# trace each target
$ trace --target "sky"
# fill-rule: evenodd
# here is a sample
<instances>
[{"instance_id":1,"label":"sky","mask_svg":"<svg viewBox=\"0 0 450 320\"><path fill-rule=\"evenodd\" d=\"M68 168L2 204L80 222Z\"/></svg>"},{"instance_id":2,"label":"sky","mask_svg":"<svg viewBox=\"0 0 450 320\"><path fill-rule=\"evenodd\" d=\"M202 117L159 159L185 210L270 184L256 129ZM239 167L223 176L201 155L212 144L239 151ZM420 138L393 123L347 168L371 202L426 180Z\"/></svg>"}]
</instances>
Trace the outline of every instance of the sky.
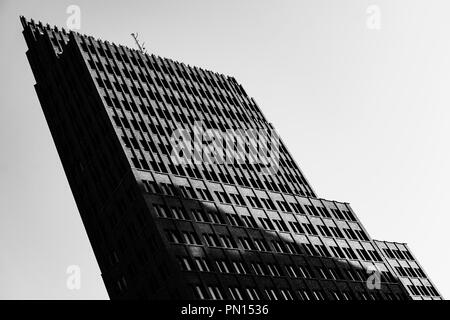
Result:
<instances>
[{"instance_id":1,"label":"sky","mask_svg":"<svg viewBox=\"0 0 450 320\"><path fill-rule=\"evenodd\" d=\"M130 33L137 32L146 45L148 52L236 77L274 125L319 197L350 203L372 238L407 243L444 298L450 297L450 260L447 246L450 240L448 204L450 173L450 149L447 144L450 133L450 42L448 36L450 2L443 0L413 0L381 1L350 0L270 1L261 0L123 1L10 1L0 0L0 186L0 299L108 299L99 270L33 86L35 82L25 54L26 50L18 15L65 27L68 18L67 7L75 4L81 9L80 32L119 44L135 47ZM69 266L79 266L81 285L77 289L67 285Z\"/></svg>"}]
</instances>

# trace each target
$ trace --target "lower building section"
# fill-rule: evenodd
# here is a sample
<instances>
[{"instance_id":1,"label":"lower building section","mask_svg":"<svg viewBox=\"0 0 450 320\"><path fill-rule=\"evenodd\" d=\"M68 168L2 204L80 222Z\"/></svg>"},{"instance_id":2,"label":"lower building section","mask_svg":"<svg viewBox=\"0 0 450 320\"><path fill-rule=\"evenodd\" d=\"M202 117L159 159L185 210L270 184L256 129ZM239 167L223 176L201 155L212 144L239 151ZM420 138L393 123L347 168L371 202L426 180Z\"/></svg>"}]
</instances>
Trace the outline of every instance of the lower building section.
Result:
<instances>
[{"instance_id":1,"label":"lower building section","mask_svg":"<svg viewBox=\"0 0 450 320\"><path fill-rule=\"evenodd\" d=\"M157 274L162 275L171 268L181 281L179 287L184 289L183 296L196 299L273 300L399 300L411 298L377 247L363 228L348 204L264 191L260 193L255 190L165 174L136 170L135 174L140 186L149 212L144 212L136 223L123 228L126 237L127 228L142 236L129 243L130 247L120 247L112 254L116 257L112 266L116 270L133 270L142 266L142 261L151 260L151 264L161 264ZM137 272L115 273L114 293L117 298L131 298L129 288L125 284L139 282L144 275ZM159 247L162 252L167 252L168 256L153 257L148 249L154 247L151 238L155 234L162 235L163 245ZM139 297L158 298L157 286L148 285L140 288ZM148 230L147 221L155 221L156 229ZM139 253L135 256L129 254L135 251ZM144 268L144 273L153 274ZM172 280L166 279L166 285ZM251 198L254 204L248 203Z\"/></svg>"},{"instance_id":2,"label":"lower building section","mask_svg":"<svg viewBox=\"0 0 450 320\"><path fill-rule=\"evenodd\" d=\"M443 298L431 281L423 269L415 258L406 244L391 242L374 240L374 243L382 254L383 254L390 268L394 271L396 276L407 290L409 295L415 300L443 300Z\"/></svg>"}]
</instances>

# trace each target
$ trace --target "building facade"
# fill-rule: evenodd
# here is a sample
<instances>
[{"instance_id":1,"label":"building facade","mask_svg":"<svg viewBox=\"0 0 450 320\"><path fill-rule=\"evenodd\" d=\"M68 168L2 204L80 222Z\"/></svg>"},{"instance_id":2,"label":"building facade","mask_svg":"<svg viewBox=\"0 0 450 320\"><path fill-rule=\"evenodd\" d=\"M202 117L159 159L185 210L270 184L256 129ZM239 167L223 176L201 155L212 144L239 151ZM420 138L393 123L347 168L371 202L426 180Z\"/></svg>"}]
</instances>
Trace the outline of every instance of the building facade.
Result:
<instances>
[{"instance_id":1,"label":"building facade","mask_svg":"<svg viewBox=\"0 0 450 320\"><path fill-rule=\"evenodd\" d=\"M416 296L408 285L417 283L413 275L406 280L396 267L403 262L385 255L386 243L373 241L348 203L327 200L319 198L282 141L255 102L234 78L71 32L20 17L28 49L27 54L36 82L35 88L103 277L110 299L214 299L291 300L410 299ZM426 287L431 299L441 298L439 294L421 272L419 282Z\"/></svg>"},{"instance_id":2,"label":"building facade","mask_svg":"<svg viewBox=\"0 0 450 320\"><path fill-rule=\"evenodd\" d=\"M375 245L384 256L387 262L397 277L407 289L410 296L415 300L442 300L442 297L421 266L408 247L406 243L398 243L374 240Z\"/></svg>"}]
</instances>

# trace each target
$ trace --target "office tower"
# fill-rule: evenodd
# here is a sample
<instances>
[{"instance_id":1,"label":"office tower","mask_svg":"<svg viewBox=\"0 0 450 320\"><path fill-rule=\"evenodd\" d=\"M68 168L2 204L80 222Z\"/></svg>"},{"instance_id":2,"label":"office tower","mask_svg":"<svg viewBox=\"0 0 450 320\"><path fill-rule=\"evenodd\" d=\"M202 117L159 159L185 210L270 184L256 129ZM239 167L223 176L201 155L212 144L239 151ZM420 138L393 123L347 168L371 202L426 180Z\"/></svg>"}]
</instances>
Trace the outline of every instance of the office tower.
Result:
<instances>
[{"instance_id":1,"label":"office tower","mask_svg":"<svg viewBox=\"0 0 450 320\"><path fill-rule=\"evenodd\" d=\"M110 299L247 299L312 300L379 299L410 299L411 295L396 275L395 265L390 262L365 230L348 203L327 200L319 198L282 142L255 102L234 78L82 35L21 18L28 50L27 56L36 80L35 88L99 266ZM431 298L439 298L437 291L429 291Z\"/></svg>"}]
</instances>

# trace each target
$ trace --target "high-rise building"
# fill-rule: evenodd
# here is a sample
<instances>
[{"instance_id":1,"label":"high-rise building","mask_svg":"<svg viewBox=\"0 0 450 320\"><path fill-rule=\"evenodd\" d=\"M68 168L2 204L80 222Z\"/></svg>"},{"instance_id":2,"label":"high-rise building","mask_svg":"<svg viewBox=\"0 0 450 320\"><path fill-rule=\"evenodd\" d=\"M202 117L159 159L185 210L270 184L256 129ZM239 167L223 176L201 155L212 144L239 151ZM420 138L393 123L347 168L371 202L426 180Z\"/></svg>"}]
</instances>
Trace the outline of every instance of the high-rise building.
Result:
<instances>
[{"instance_id":1,"label":"high-rise building","mask_svg":"<svg viewBox=\"0 0 450 320\"><path fill-rule=\"evenodd\" d=\"M416 294L409 286L419 285L420 297L440 300L440 295L423 273L407 273L406 278L396 268L404 263L384 254L385 243L374 242L348 204L319 198L282 142L255 102L234 78L75 33L21 18L28 47L27 56L36 80L35 88L99 266L110 299L146 298L151 299L265 299L296 300L395 299L409 299ZM419 265L412 260L409 264L412 268Z\"/></svg>"}]
</instances>

